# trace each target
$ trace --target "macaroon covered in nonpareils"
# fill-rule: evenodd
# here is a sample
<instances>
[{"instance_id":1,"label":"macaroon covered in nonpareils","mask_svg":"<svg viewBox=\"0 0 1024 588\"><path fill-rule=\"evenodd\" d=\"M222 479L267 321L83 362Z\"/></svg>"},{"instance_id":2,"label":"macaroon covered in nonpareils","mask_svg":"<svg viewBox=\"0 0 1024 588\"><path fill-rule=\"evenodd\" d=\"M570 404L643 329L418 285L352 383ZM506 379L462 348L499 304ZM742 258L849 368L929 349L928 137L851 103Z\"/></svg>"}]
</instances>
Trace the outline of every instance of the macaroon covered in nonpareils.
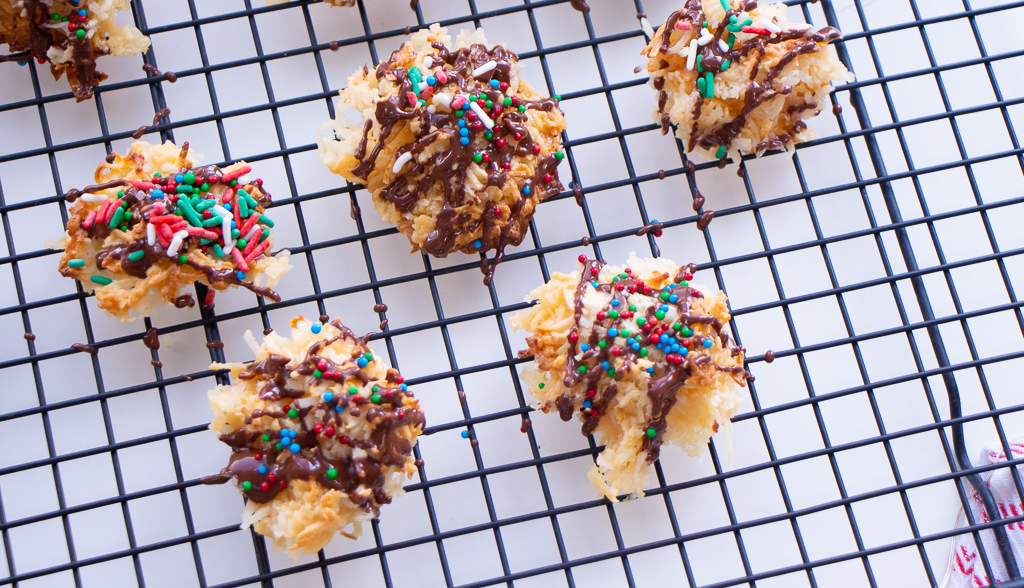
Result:
<instances>
[{"instance_id":1,"label":"macaroon covered in nonpareils","mask_svg":"<svg viewBox=\"0 0 1024 588\"><path fill-rule=\"evenodd\" d=\"M378 212L408 237L414 248L441 258L456 250L466 253L495 251L495 257L483 266L488 282L506 247L521 244L537 203L561 191L557 168L565 156L561 148L561 133L566 126L556 97L548 98L534 91L520 76L517 54L500 45L489 45L482 30L460 33L454 43L445 29L436 24L413 35L409 41L373 70L365 68L350 77L346 88L340 92L337 118L326 123L319 139L321 161L335 173L367 187Z\"/></svg>"},{"instance_id":2,"label":"macaroon covered in nonpareils","mask_svg":"<svg viewBox=\"0 0 1024 588\"><path fill-rule=\"evenodd\" d=\"M148 50L151 41L132 25L118 25L117 12L130 10L130 0L0 0L0 45L7 44L12 52L27 52L40 63L48 63L56 80L65 75L77 101L82 101L92 97L92 89L105 79L106 75L98 71L96 61L99 57L110 54L121 56L142 53ZM0 62L11 59L0 56Z\"/></svg>"},{"instance_id":3,"label":"macaroon covered in nonpareils","mask_svg":"<svg viewBox=\"0 0 1024 588\"><path fill-rule=\"evenodd\" d=\"M744 368L744 349L734 344L726 328L730 317L725 294L692 284L694 266L678 266L665 258L643 259L631 256L625 266L612 266L580 256L581 269L570 274L554 273L550 281L531 292L527 298L537 303L512 317L513 328L529 331L528 348L519 354L535 358L520 374L543 412L557 411L565 422L576 416L582 423L583 435L597 434L604 446L588 476L596 490L613 502L621 494L642 496L651 465L659 456L663 443L675 444L694 456L705 450L709 438L734 415L744 400L737 390L753 377Z\"/></svg>"},{"instance_id":4,"label":"macaroon covered in nonpareils","mask_svg":"<svg viewBox=\"0 0 1024 588\"><path fill-rule=\"evenodd\" d=\"M672 123L688 152L696 150L723 162L730 154L737 162L741 154L758 154L809 140L815 136L804 122L820 111L836 81L852 81L855 77L844 67L830 43L842 36L833 26L817 29L805 23L787 21L784 3L761 4L756 0L686 0L684 7L670 15L643 52L648 58L647 69L653 88L658 91L657 113L665 134Z\"/></svg>"},{"instance_id":5,"label":"macaroon covered in nonpareils","mask_svg":"<svg viewBox=\"0 0 1024 588\"><path fill-rule=\"evenodd\" d=\"M187 296L181 291L198 281L218 291L238 285L279 302L280 297L271 289L290 268L288 251L272 252L274 223L265 212L272 199L260 179L250 178L251 168L242 161L223 168L197 165L198 158L185 142L180 149L171 142L155 145L136 141L125 156L115 154L97 168L94 185L69 191L65 200L72 202L59 269L62 275L79 280L87 290L95 290L98 306L125 321L148 315L160 304L171 302L180 307Z\"/></svg>"},{"instance_id":6,"label":"macaroon covered in nonpareils","mask_svg":"<svg viewBox=\"0 0 1024 588\"><path fill-rule=\"evenodd\" d=\"M210 427L232 451L227 465L220 474L202 479L205 484L219 484L234 480L247 500L242 522L271 539L276 549L287 549L294 557L321 549L338 533L358 539L364 523L378 516L381 507L403 493L402 482L417 471L413 448L425 425L424 414L399 373L376 358L365 341L337 320L324 324L297 317L291 321L291 332L284 336L271 332L259 344L250 331L244 336L256 355L252 363L216 364L212 367L229 369L232 383L208 392L215 417Z\"/></svg>"}]
</instances>

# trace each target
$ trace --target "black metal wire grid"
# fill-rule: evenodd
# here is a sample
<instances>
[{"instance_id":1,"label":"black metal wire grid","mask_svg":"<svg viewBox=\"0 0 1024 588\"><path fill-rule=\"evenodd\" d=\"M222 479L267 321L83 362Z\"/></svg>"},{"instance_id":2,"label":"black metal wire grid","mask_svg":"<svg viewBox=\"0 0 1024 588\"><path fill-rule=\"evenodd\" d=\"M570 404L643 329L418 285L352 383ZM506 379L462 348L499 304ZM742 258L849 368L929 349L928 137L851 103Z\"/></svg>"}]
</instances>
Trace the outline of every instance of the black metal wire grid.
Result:
<instances>
[{"instance_id":1,"label":"black metal wire grid","mask_svg":"<svg viewBox=\"0 0 1024 588\"><path fill-rule=\"evenodd\" d=\"M175 426L172 396L184 381L225 382L226 375L208 369L171 377L155 366L153 382L106 389L100 364L104 349L139 341L142 333L109 338L95 337L88 299L83 292L46 298L25 292L34 276L19 269L37 258L54 259L52 250L17 251L13 231L19 210L57 206L66 222L59 157L62 152L100 143L108 150L131 133L109 132L103 98L110 92L130 87L148 87L155 110L167 106L161 77L109 84L97 90L95 99L102 135L55 145L45 107L71 95L43 93L38 70L30 67L34 98L0 105L0 114L34 108L40 117L46 147L0 156L0 164L45 156L57 190L53 196L8 204L0 176L0 203L7 253L0 266L10 271L18 303L0 308L0 316L18 317L30 334L32 311L67 303L79 305L87 343L102 350L90 358L97 394L49 401L43 375L47 361L78 352L70 350L37 351L34 341L26 339L27 355L0 358L0 370L29 367L38 405L0 415L0 425L30 418L41 421L47 456L0 467L0 479L35 470L51 474L58 508L9 519L0 482L0 530L8 573L0 584L89 585L87 570L115 560L129 560L138 585L162 585L146 565L146 554L174 547L188 549L198 586L276 585L317 575L326 587L339 584L331 569L359 558L377 558L384 586L404 585L391 571L409 547L434 546L445 586L523 585L532 580L577 586L582 568L599 562L620 561L622 584L645 585L635 566L645 552L675 549L689 585L785 584L836 585L825 570L845 562L858 566L856 578L873 587L888 581L875 573L879 555L916 553L922 582L937 585L943 565L926 548L963 532L1002 531L998 510L979 481L983 473L1021 463L1019 458L996 466L972 467L966 448L963 425L988 422L1008 456L1010 439L1002 423L1024 405L996 401L986 370L1024 358L1024 351L990 355L979 352L971 331L971 320L999 312L1024 333L1024 318L1013 285L1013 258L1023 250L1002 248L993 217L1024 203L1024 194L987 201L975 175L988 162L1007 159L1024 168L1011 114L1023 97L1004 97L996 68L1024 55L1024 51L988 54L979 20L1024 8L1024 1L977 8L965 0L960 11L923 18L916 0L909 0L910 20L872 29L862 0L855 0L855 22L842 22L846 40L837 44L842 60L850 64L849 45L864 47L876 72L857 69L859 81L839 87L832 101L851 104L854 112L838 118L839 132L802 145L792 160L800 191L768 200L756 198L753 172L742 179L748 202L716 210L718 220L750 214L763 250L739 255L716 256L713 227L702 235L710 259L700 267L724 285L731 266L765 261L778 299L734 309L733 332L743 342L742 319L767 311L781 311L793 348L778 351L779 361L794 360L808 397L779 403L759 395L756 382L749 389L754 408L736 417L737 427L747 423L764 439L764 460L734 468L720 462L715 439L710 444L712 473L677 482L670 481L661 462L655 465L656 481L644 502L660 501L671 531L666 538L637 542L624 540L620 508L600 499L563 502L553 495L548 477L553 466L594 456L597 445L549 454L541 452L536 430L527 427L531 458L488 466L482 445L472 445L473 470L431 478L429 458L408 493L422 493L431 532L399 541L386 541L377 522L372 529L373 546L289 566L275 565L259 535L251 534L256 572L228 580L210 581L204 571L203 543L239 531L235 524L200 530L189 503L199 480L186 474L178 442L204 431L206 425ZM246 160L282 159L290 193L273 206L294 208L302 244L289 248L307 264L314 294L219 313L203 308L200 318L161 328L163 334L202 328L208 341L221 340L220 327L233 319L256 315L269 327L273 311L313 305L323 315L330 300L366 292L379 304L387 287L416 279L427 282L436 319L386 330L373 338L384 343L392 365L402 368L394 340L403 335L439 329L445 350L442 370L407 380L413 386L448 380L464 391L464 379L484 371L507 370L518 406L474 415L460 393L461 417L428 427L427 434L466 429L475 440L478 429L496 422L523 418L531 413L515 373L520 361L504 319L527 304L502 301L497 285L489 285L490 309L456 314L445 310L439 280L457 272L475 272L477 263L438 264L423 256L422 270L381 279L375 271L373 242L395 234L394 229L369 230L356 214L357 234L332 240L312 240L305 227L303 204L341 194L358 203L354 186L304 194L298 187L290 158L316 148L312 145L287 146L281 110L297 104L323 103L333 116L332 88L321 55L331 47L317 36L308 0L270 7L246 5L242 11L201 18L194 0L188 0L190 20L148 28L144 3L134 2L136 24L148 35L194 30L203 66L178 72L179 78L204 77L214 114L157 126L162 139L174 140L176 128L214 122L226 160L231 160L226 120L250 113L270 111L280 148ZM650 221L643 189L661 175L635 171L628 139L658 130L655 124L624 126L618 107L624 90L644 85L642 80L612 81L603 61L613 43L641 39L639 27L624 26L622 32L598 35L591 14L576 15L585 22L586 40L545 48L538 24L543 10L568 0L545 0L481 12L468 0L469 14L443 21L444 25L486 24L489 19L526 14L537 49L519 52L523 60L538 58L550 93L560 90L547 61L557 54L577 50L592 51L601 84L561 95L564 103L596 96L606 100L615 131L594 135L571 127L564 138L572 180L581 182L575 151L604 140L620 147L629 177L582 186L582 211L592 253L602 257L602 246L631 238L636 228L601 232L591 215L592 198L621 188L632 192L644 224ZM969 485L980 486L992 522L969 521L969 530L920 530L914 491L948 481L965 507ZM72 520L76 515L110 507L121 511L127 535L128 548L79 557ZM184 532L170 539L139 543L133 526L131 503L153 496L177 496L184 514ZM493 535L502 573L472 582L458 582L449 565L448 541L480 533ZM144 391L156 391L166 431L118 441L108 403ZM111 459L117 495L69 504L62 465L100 454ZM52 414L79 405L100 408L106 442L90 449L60 452L56 447ZM504 536L517 524L549 521L557 550L557 563L520 569L508 560ZM138 490L126 488L119 458L133 447L166 442L176 481ZM477 481L486 501L487 523L444 529L431 495L449 485ZM19 570L18 529L59 520L67 546L67 562ZM216 72L257 64L267 90L267 103L222 112L213 78ZM911 538L877 544L862 537L858 507L880 497L896 497L905 512ZM524 514L500 517L490 486L503 473L525 470L537 473L544 507ZM313 55L323 92L277 101L267 65L297 53ZM314 253L342 244L361 249L369 281L356 286L322 290ZM231 20L248 21L257 56L211 65L206 55L203 25ZM301 11L310 38L307 50L263 53L256 17L283 10ZM832 443L824 407L829 401L864 394L877 432L857 440ZM452 333L462 323L493 320L505 359L460 368ZM890 431L876 393L913 382L924 392L932 422ZM842 454L880 444L892 474L891 485L849 493L843 475ZM786 253L819 250L828 273L828 289L787 297L778 262ZM778 485L784 509L774 515L746 518L738 513L729 491L740 478L762 472ZM1008 303L967 311L958 296L956 270L994 263ZM804 302L835 299L847 333L842 339L801 344L795 309ZM817 351L849 346L863 384L818 392L807 360ZM872 288L889 289L898 309L899 326L859 333L845 300ZM934 121L950 125L960 160L915 168L908 131ZM939 440L948 472L904 479L894 444L925 433ZM735 542L741 573L707 582L696 573L692 545L713 536L731 536ZM892 336L906 339L917 372L873 381L861 347ZM605 513L614 539L614 549L576 556L563 530L568 514ZM812 189L800 160L805 149L840 144L855 180ZM784 453L774 449L772 418L809 408L822 442L818 449ZM972 157L960 130L962 119L987 110L998 113L1013 148ZM875 242L885 277L844 282L829 249L859 239ZM822 557L801 531L804 520L829 510L843 513L855 547ZM929 66L887 75L876 39L903 30L920 34ZM728 523L694 530L678 515L682 491L717 486L724 503ZM822 227L815 206L848 190L863 202L870 228L833 234ZM922 179L949 170L964 171L974 204L932 214ZM935 80L942 110L901 121L890 88L913 77ZM942 222L967 216L981 219L990 253L967 257L943 252ZM777 524L791 528L799 561L767 567L749 556L758 529ZM786 467L822 458L840 497L798 506L791 489L821 481L788 477ZM995 99L984 104L954 109L944 76L972 66L982 68ZM790 204L807 207L814 238L785 246L772 246L771 207ZM966 25L980 56L943 62L937 58L928 31L953 21ZM507 264L535 259L545 280L549 275L547 259L582 248L577 239L544 244L534 224L530 243L509 254ZM362 0L357 7L364 34L336 41L340 46L365 45L376 64L378 41L404 34L404 30L374 31ZM956 374L975 373L985 407L963 415ZM832 2L793 2L809 22L839 24ZM664 170L664 177L684 176L692 195L713 164L700 164L689 174L681 144L676 168ZM971 360L951 363L944 346L953 325L961 329ZM947 286L953 311L937 317L929 300L936 287L931 277ZM891 122L872 126L863 97L867 94L885 104ZM1007 560L1012 577L1020 576L1004 547L1001 554L980 552L987 574ZM662 220L667 230L695 231L697 214ZM914 253L930 243L935 259L919 265ZM747 357L755 374L765 374L763 354ZM908 183L911 200L901 200L893 186ZM887 140L897 147L898 162L879 144ZM224 350L213 348L209 358L224 361ZM420 27L428 24L419 6L414 11ZM570 198L566 191L538 210ZM157 67L156 50L144 60ZM878 192L886 210L876 211ZM1018 494L1024 490L1013 469Z\"/></svg>"}]
</instances>

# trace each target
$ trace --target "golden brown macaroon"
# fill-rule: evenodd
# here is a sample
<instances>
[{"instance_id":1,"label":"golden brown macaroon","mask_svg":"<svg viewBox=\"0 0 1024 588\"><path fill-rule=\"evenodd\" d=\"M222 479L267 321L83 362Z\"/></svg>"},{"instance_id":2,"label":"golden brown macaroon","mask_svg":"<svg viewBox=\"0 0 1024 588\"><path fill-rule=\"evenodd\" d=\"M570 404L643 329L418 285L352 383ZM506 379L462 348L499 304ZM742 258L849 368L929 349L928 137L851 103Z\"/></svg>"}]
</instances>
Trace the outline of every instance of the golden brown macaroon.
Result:
<instances>
[{"instance_id":1,"label":"golden brown macaroon","mask_svg":"<svg viewBox=\"0 0 1024 588\"><path fill-rule=\"evenodd\" d=\"M171 142L155 145L140 141L133 144L125 156L113 154L108 163L100 164L95 174L96 185L69 191L65 199L72 204L59 269L62 275L79 280L87 290L95 290L98 306L125 322L150 314L158 305L171 302L180 307L195 305L191 296L180 292L197 281L219 291L237 285L280 302L280 297L271 289L290 268L288 251L271 253L273 221L265 214L264 207L270 204L271 195L263 190L261 179L249 180L250 167L242 161L221 169L214 165L197 167L198 158L185 142L180 149Z\"/></svg>"},{"instance_id":2,"label":"golden brown macaroon","mask_svg":"<svg viewBox=\"0 0 1024 588\"><path fill-rule=\"evenodd\" d=\"M352 539L360 537L363 523L378 516L380 507L403 493L402 482L417 471L412 449L426 424L422 411L398 372L374 357L366 342L336 320L324 325L298 317L291 321L292 332L286 337L271 332L260 345L249 331L244 337L256 354L253 363L211 366L230 369L232 384L210 391L209 400L216 416L210 426L233 451L228 464L220 474L202 479L205 484L220 484L234 479L247 500L242 521L273 541L275 549L287 548L294 557L322 549L338 532Z\"/></svg>"},{"instance_id":3,"label":"golden brown macaroon","mask_svg":"<svg viewBox=\"0 0 1024 588\"><path fill-rule=\"evenodd\" d=\"M327 122L319 139L321 161L334 172L369 189L378 212L406 234L414 248L441 258L454 251L469 253L496 250L495 258L484 270L489 279L506 246L521 244L537 203L562 190L556 169L562 158L561 133L566 126L556 98L540 96L519 75L518 56L501 45L489 46L482 30L460 33L454 44L445 29L436 24L417 33L375 70L364 69L350 77L347 87L341 91L335 119Z\"/></svg>"},{"instance_id":4,"label":"golden brown macaroon","mask_svg":"<svg viewBox=\"0 0 1024 588\"><path fill-rule=\"evenodd\" d=\"M809 24L788 22L785 3L759 5L757 0L687 0L684 8L671 14L644 50L652 86L658 91L658 117L666 134L670 123L677 126L676 135L685 143L687 152L697 150L724 163L730 154L737 162L741 154L760 154L769 149L786 148L815 137L804 121L819 113L835 81L852 81L854 77L843 65L829 43L842 35L833 26L815 30Z\"/></svg>"},{"instance_id":5,"label":"golden brown macaroon","mask_svg":"<svg viewBox=\"0 0 1024 588\"><path fill-rule=\"evenodd\" d=\"M109 53L118 56L142 53L148 50L151 41L132 25L118 25L116 17L119 11L130 10L130 0L0 0L0 45L8 44L12 53L27 52L40 63L49 62L55 80L65 75L78 102L92 97L92 89L107 76L96 69L96 59Z\"/></svg>"},{"instance_id":6,"label":"golden brown macaroon","mask_svg":"<svg viewBox=\"0 0 1024 588\"><path fill-rule=\"evenodd\" d=\"M512 326L530 332L523 357L534 355L534 363L522 369L521 377L543 412L557 411L566 422L577 414L585 435L597 433L605 447L588 475L596 490L614 502L621 493L642 497L651 464L658 458L663 443L675 444L694 456L705 450L709 437L730 420L744 400L736 389L744 386L749 375L744 368L744 349L733 345L725 326L730 318L725 294L689 284L694 266L679 267L669 260L629 258L625 267L613 267L581 255L582 269L569 274L553 273L551 280L528 295L537 303L512 317Z\"/></svg>"}]
</instances>

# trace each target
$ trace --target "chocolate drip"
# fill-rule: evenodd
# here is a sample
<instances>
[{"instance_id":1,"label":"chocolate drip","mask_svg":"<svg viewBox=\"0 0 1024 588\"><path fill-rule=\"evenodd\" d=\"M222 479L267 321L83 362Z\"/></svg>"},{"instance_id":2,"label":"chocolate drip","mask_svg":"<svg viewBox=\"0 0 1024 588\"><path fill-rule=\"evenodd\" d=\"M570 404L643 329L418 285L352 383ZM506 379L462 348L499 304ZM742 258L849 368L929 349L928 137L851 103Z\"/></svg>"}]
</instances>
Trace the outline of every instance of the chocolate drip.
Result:
<instances>
[{"instance_id":1,"label":"chocolate drip","mask_svg":"<svg viewBox=\"0 0 1024 588\"><path fill-rule=\"evenodd\" d=\"M98 348L84 344L79 343L75 343L70 346L72 349L94 355L98 354Z\"/></svg>"},{"instance_id":2,"label":"chocolate drip","mask_svg":"<svg viewBox=\"0 0 1024 588\"><path fill-rule=\"evenodd\" d=\"M774 351L770 350L768 350L765 354L764 359L766 363L772 363L775 359L776 355Z\"/></svg>"},{"instance_id":3,"label":"chocolate drip","mask_svg":"<svg viewBox=\"0 0 1024 588\"><path fill-rule=\"evenodd\" d=\"M75 201L80 196L83 194L100 192L101 191L117 187L128 186L133 186L130 181L123 179L117 179L100 184L87 186L81 189L82 190L74 189L69 190L65 196L65 200L70 203Z\"/></svg>"},{"instance_id":4,"label":"chocolate drip","mask_svg":"<svg viewBox=\"0 0 1024 588\"><path fill-rule=\"evenodd\" d=\"M163 108L156 112L150 126L142 126L131 136L135 139L140 139L148 128L158 126L161 119L167 117L171 111L167 108Z\"/></svg>"},{"instance_id":5,"label":"chocolate drip","mask_svg":"<svg viewBox=\"0 0 1024 588\"><path fill-rule=\"evenodd\" d=\"M388 310L388 306L386 304L382 303L378 303L373 307L373 311L379 313L385 312Z\"/></svg>"},{"instance_id":6,"label":"chocolate drip","mask_svg":"<svg viewBox=\"0 0 1024 588\"><path fill-rule=\"evenodd\" d=\"M654 233L656 234L662 231L664 225L660 222L654 221L653 222L647 223L636 232L636 236L643 236L649 233Z\"/></svg>"},{"instance_id":7,"label":"chocolate drip","mask_svg":"<svg viewBox=\"0 0 1024 588\"><path fill-rule=\"evenodd\" d=\"M578 11L583 12L589 12L590 8L586 1L587 0L570 0L570 5Z\"/></svg>"},{"instance_id":8,"label":"chocolate drip","mask_svg":"<svg viewBox=\"0 0 1024 588\"><path fill-rule=\"evenodd\" d=\"M154 66L145 63L142 67L143 70L151 74L156 77L164 77L167 82L173 83L177 81L177 75L173 72L169 71L165 73L162 72Z\"/></svg>"},{"instance_id":9,"label":"chocolate drip","mask_svg":"<svg viewBox=\"0 0 1024 588\"><path fill-rule=\"evenodd\" d=\"M143 342L146 347L152 350L157 350L160 348L160 344L158 336L158 331L155 327L147 330L147 331L143 337Z\"/></svg>"},{"instance_id":10,"label":"chocolate drip","mask_svg":"<svg viewBox=\"0 0 1024 588\"><path fill-rule=\"evenodd\" d=\"M698 220L696 225L698 229L703 230L707 228L713 219L715 214L714 211L705 211Z\"/></svg>"}]
</instances>

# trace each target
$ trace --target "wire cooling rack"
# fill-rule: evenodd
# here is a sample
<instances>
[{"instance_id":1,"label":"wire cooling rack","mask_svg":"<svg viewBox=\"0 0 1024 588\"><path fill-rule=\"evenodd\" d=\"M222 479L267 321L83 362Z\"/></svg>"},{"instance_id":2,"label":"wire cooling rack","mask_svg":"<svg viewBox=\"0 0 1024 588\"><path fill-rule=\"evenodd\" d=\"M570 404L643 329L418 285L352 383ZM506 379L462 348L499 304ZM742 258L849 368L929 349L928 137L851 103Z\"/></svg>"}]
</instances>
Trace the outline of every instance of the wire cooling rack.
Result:
<instances>
[{"instance_id":1,"label":"wire cooling rack","mask_svg":"<svg viewBox=\"0 0 1024 588\"><path fill-rule=\"evenodd\" d=\"M1003 447L1024 431L1018 375L1024 351L1024 319L1016 292L1022 281L1024 159L1015 130L1024 100L1024 3L957 0L842 0L792 3L794 16L846 32L837 49L859 79L836 90L833 105L812 122L819 136L795 151L743 161L744 174L703 161L689 174L681 146L650 121L654 95L634 68L644 43L636 13L661 23L680 0L591 0L592 12L580 14L565 0L423 0L412 11L403 0L361 0L350 10L304 1L269 7L243 0L146 0L133 2L135 23L154 41L144 63L178 73L176 84L141 69L141 58L107 58L100 67L112 75L92 101L80 104L41 67L0 64L0 384L0 438L10 445L0 456L0 584L22 586L731 586L874 586L939 584L946 569L952 536L1000 526L971 520L969 530L952 528L971 484L994 466L970 466L982 447ZM526 242L510 251L491 286L482 286L478 260L460 254L441 260L407 254L407 240L376 216L364 191L343 184L317 163L313 130L334 111L331 100L349 73L397 48L408 31L439 20L454 29L479 25L519 53L533 85L561 95L568 122L562 178L583 189L582 207L568 191L540 205ZM616 504L597 499L584 476L598 448L573 425L531 411L516 376L523 339L506 325L529 290L585 253L620 263L631 250L651 255L656 239L634 233L654 217L665 223L657 245L673 261L700 263L698 282L725 288L735 314L731 326L757 378L733 426L732 452L720 434L702 459L664 450L644 499ZM231 486L203 487L197 479L220 469L229 452L209 431L205 392L225 376L207 369L211 360L248 360L243 331L285 327L296 314L339 316L357 331L371 331L426 406L429 426L416 451L426 465L359 541L337 539L320 554L293 562L238 525L242 499ZM144 138L188 141L211 162L247 159L275 196L276 242L293 250L294 266L275 305L243 291L219 294L215 309L164 309L151 319L124 325L105 316L74 282L58 277L52 243L63 231L65 190L89 183L95 164L166 106L172 114ZM149 351L140 340L151 325L160 329L161 348ZM707 209L717 216L705 232L694 225ZM1002 554L988 552L980 560L990 573ZM95 356L69 348L76 342L98 348ZM697 189L707 198L702 210L691 207Z\"/></svg>"}]
</instances>

